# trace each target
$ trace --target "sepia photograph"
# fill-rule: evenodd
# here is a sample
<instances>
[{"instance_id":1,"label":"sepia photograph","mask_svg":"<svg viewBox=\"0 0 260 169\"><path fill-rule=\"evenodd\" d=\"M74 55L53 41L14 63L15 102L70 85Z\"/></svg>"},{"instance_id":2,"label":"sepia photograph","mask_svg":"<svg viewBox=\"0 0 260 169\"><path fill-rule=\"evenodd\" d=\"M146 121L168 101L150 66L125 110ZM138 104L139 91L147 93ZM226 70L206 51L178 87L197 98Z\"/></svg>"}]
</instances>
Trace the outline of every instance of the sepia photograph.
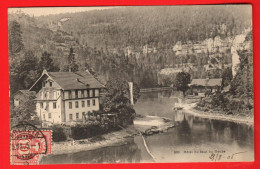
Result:
<instances>
[{"instance_id":1,"label":"sepia photograph","mask_svg":"<svg viewBox=\"0 0 260 169\"><path fill-rule=\"evenodd\" d=\"M32 7L8 8L8 35L10 134L10 165L81 164L124 163L237 162L254 162L254 102L253 71L252 6L248 4L222 4L218 5L141 6L65 7Z\"/></svg>"}]
</instances>

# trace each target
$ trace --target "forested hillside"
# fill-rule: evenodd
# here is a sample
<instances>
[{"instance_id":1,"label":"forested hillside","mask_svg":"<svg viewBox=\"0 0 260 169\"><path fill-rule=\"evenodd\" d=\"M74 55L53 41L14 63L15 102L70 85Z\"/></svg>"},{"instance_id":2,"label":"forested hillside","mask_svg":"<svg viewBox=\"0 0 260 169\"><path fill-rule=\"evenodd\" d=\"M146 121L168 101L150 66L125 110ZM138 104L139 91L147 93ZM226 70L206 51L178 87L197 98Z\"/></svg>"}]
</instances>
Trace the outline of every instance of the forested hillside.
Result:
<instances>
[{"instance_id":1,"label":"forested hillside","mask_svg":"<svg viewBox=\"0 0 260 169\"><path fill-rule=\"evenodd\" d=\"M72 13L35 17L31 17L22 13L9 15L9 45L10 73L11 89L12 93L19 89L28 88L32 83L40 74L42 69L46 68L51 71L55 70L66 71L70 68L74 70L88 68L97 75L102 75L107 80L114 76L119 76L131 81L135 81L141 88L148 87L152 87L171 84L171 78L165 77L162 70L168 69L175 70L186 70L190 72L193 78L204 77L208 76L215 77L221 77L223 68L230 66L231 62L231 53L232 39L237 35L245 33L245 30L251 27L251 12L244 7L237 5L230 5L226 6L187 6L183 7L179 6L169 7L164 6L156 7L121 7L117 8L76 13ZM212 41L213 48L206 45ZM176 49L176 44L180 44ZM215 45L218 40L218 46Z\"/></svg>"},{"instance_id":2,"label":"forested hillside","mask_svg":"<svg viewBox=\"0 0 260 169\"><path fill-rule=\"evenodd\" d=\"M225 7L221 6L187 6L183 7L179 6L165 7L167 6L155 7L126 7L102 10L102 12L98 11L83 12L74 14L66 14L43 17L38 19L43 22L57 22L63 18L71 18L63 24L63 29L68 32L73 32L74 36L76 36L82 44L87 44L92 47L113 47L120 48L128 46L139 48L145 45L150 45L159 48L170 48L178 41L188 42L189 40L194 41L201 41L207 38L213 38L218 35L224 38L229 35L232 36L240 33L251 24L251 14L241 6L230 5Z\"/></svg>"}]
</instances>

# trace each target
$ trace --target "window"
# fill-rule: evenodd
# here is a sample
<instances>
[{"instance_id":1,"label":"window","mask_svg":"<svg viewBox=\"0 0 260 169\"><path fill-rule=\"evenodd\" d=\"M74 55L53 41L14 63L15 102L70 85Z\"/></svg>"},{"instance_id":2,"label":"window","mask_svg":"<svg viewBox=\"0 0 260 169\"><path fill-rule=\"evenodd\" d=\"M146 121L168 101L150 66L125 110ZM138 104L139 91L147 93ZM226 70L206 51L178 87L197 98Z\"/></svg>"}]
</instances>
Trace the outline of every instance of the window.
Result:
<instances>
[{"instance_id":1,"label":"window","mask_svg":"<svg viewBox=\"0 0 260 169\"><path fill-rule=\"evenodd\" d=\"M40 102L40 108L43 108L43 102Z\"/></svg>"},{"instance_id":2,"label":"window","mask_svg":"<svg viewBox=\"0 0 260 169\"><path fill-rule=\"evenodd\" d=\"M76 89L75 94L75 98L78 98L78 91Z\"/></svg>"},{"instance_id":3,"label":"window","mask_svg":"<svg viewBox=\"0 0 260 169\"><path fill-rule=\"evenodd\" d=\"M93 97L93 90L89 90L89 97Z\"/></svg>"},{"instance_id":4,"label":"window","mask_svg":"<svg viewBox=\"0 0 260 169\"><path fill-rule=\"evenodd\" d=\"M45 96L48 100L49 96L49 91L47 91Z\"/></svg>"},{"instance_id":5,"label":"window","mask_svg":"<svg viewBox=\"0 0 260 169\"><path fill-rule=\"evenodd\" d=\"M81 90L76 91L78 92L78 98L82 98Z\"/></svg>"},{"instance_id":6,"label":"window","mask_svg":"<svg viewBox=\"0 0 260 169\"><path fill-rule=\"evenodd\" d=\"M95 100L95 99L92 100L93 106L95 106L96 105Z\"/></svg>"},{"instance_id":7,"label":"window","mask_svg":"<svg viewBox=\"0 0 260 169\"><path fill-rule=\"evenodd\" d=\"M98 97L99 97L99 89L95 89L95 96Z\"/></svg>"},{"instance_id":8,"label":"window","mask_svg":"<svg viewBox=\"0 0 260 169\"><path fill-rule=\"evenodd\" d=\"M87 90L87 97L90 97L90 92L91 91Z\"/></svg>"},{"instance_id":9,"label":"window","mask_svg":"<svg viewBox=\"0 0 260 169\"><path fill-rule=\"evenodd\" d=\"M92 91L93 94L93 97L95 97L95 89L93 89L93 93Z\"/></svg>"},{"instance_id":10,"label":"window","mask_svg":"<svg viewBox=\"0 0 260 169\"><path fill-rule=\"evenodd\" d=\"M42 82L42 86L45 87L45 82Z\"/></svg>"},{"instance_id":11,"label":"window","mask_svg":"<svg viewBox=\"0 0 260 169\"><path fill-rule=\"evenodd\" d=\"M84 97L87 98L88 96L88 91L86 90L84 90Z\"/></svg>"},{"instance_id":12,"label":"window","mask_svg":"<svg viewBox=\"0 0 260 169\"><path fill-rule=\"evenodd\" d=\"M52 87L52 82L49 82L49 86Z\"/></svg>"},{"instance_id":13,"label":"window","mask_svg":"<svg viewBox=\"0 0 260 169\"><path fill-rule=\"evenodd\" d=\"M82 112L82 120L84 118L85 114L85 112Z\"/></svg>"},{"instance_id":14,"label":"window","mask_svg":"<svg viewBox=\"0 0 260 169\"><path fill-rule=\"evenodd\" d=\"M48 111L49 109L49 103L47 102L45 107L43 108Z\"/></svg>"},{"instance_id":15,"label":"window","mask_svg":"<svg viewBox=\"0 0 260 169\"><path fill-rule=\"evenodd\" d=\"M82 101L82 107L85 107L85 101Z\"/></svg>"},{"instance_id":16,"label":"window","mask_svg":"<svg viewBox=\"0 0 260 169\"><path fill-rule=\"evenodd\" d=\"M51 113L48 113L48 117L50 120L51 116Z\"/></svg>"},{"instance_id":17,"label":"window","mask_svg":"<svg viewBox=\"0 0 260 169\"><path fill-rule=\"evenodd\" d=\"M76 119L79 119L79 113L76 113Z\"/></svg>"},{"instance_id":18,"label":"window","mask_svg":"<svg viewBox=\"0 0 260 169\"><path fill-rule=\"evenodd\" d=\"M69 102L69 109L72 109L72 102Z\"/></svg>"},{"instance_id":19,"label":"window","mask_svg":"<svg viewBox=\"0 0 260 169\"><path fill-rule=\"evenodd\" d=\"M90 107L90 100L87 100L87 106Z\"/></svg>"},{"instance_id":20,"label":"window","mask_svg":"<svg viewBox=\"0 0 260 169\"><path fill-rule=\"evenodd\" d=\"M69 120L73 120L72 114L69 114Z\"/></svg>"},{"instance_id":21,"label":"window","mask_svg":"<svg viewBox=\"0 0 260 169\"><path fill-rule=\"evenodd\" d=\"M72 99L76 98L75 97L75 90L74 90L70 93L72 93Z\"/></svg>"},{"instance_id":22,"label":"window","mask_svg":"<svg viewBox=\"0 0 260 169\"><path fill-rule=\"evenodd\" d=\"M75 104L75 108L78 108L78 101L76 101Z\"/></svg>"},{"instance_id":23,"label":"window","mask_svg":"<svg viewBox=\"0 0 260 169\"><path fill-rule=\"evenodd\" d=\"M72 97L72 92L70 91L68 91L69 97L70 100Z\"/></svg>"},{"instance_id":24,"label":"window","mask_svg":"<svg viewBox=\"0 0 260 169\"><path fill-rule=\"evenodd\" d=\"M81 98L84 98L84 90L81 90Z\"/></svg>"},{"instance_id":25,"label":"window","mask_svg":"<svg viewBox=\"0 0 260 169\"><path fill-rule=\"evenodd\" d=\"M53 109L56 109L56 103L54 101L53 105Z\"/></svg>"},{"instance_id":26,"label":"window","mask_svg":"<svg viewBox=\"0 0 260 169\"><path fill-rule=\"evenodd\" d=\"M45 114L43 114L43 119L45 119Z\"/></svg>"}]
</instances>

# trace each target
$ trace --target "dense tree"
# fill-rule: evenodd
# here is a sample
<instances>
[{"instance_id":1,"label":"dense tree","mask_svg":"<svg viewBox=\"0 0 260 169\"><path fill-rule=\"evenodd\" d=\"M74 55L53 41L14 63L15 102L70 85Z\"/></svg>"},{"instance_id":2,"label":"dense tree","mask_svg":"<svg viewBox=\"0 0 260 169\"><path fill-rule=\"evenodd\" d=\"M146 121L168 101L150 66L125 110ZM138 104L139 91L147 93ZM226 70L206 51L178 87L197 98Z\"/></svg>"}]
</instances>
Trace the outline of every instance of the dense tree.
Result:
<instances>
[{"instance_id":1,"label":"dense tree","mask_svg":"<svg viewBox=\"0 0 260 169\"><path fill-rule=\"evenodd\" d=\"M11 62L14 64L10 64L9 74L10 80L10 89L11 95L15 93L17 91L21 89L28 89L36 80L39 76L41 72L38 71L38 60L37 58L32 51L26 51L24 55L19 62Z\"/></svg>"},{"instance_id":2,"label":"dense tree","mask_svg":"<svg viewBox=\"0 0 260 169\"><path fill-rule=\"evenodd\" d=\"M55 71L59 71L59 69L54 63L52 57L51 59L51 54L46 51L43 54L42 52L42 56L41 59L39 63L39 69L38 71L42 72L43 68L44 69L48 71L55 72Z\"/></svg>"},{"instance_id":3,"label":"dense tree","mask_svg":"<svg viewBox=\"0 0 260 169\"><path fill-rule=\"evenodd\" d=\"M20 24L15 20L14 20L10 23L9 28L9 51L10 56L12 56L20 52L24 49L24 46L22 38L22 33Z\"/></svg>"},{"instance_id":4,"label":"dense tree","mask_svg":"<svg viewBox=\"0 0 260 169\"><path fill-rule=\"evenodd\" d=\"M243 98L247 98L247 99L251 98L252 101L253 97L253 74L252 55L252 51L242 50L243 51L238 51L240 62L237 72L231 83L231 92L238 97Z\"/></svg>"},{"instance_id":5,"label":"dense tree","mask_svg":"<svg viewBox=\"0 0 260 169\"><path fill-rule=\"evenodd\" d=\"M185 97L185 93L189 88L188 84L190 84L191 80L191 75L189 73L185 72L179 72L176 76L173 86L178 90L183 92L183 96Z\"/></svg>"},{"instance_id":6,"label":"dense tree","mask_svg":"<svg viewBox=\"0 0 260 169\"><path fill-rule=\"evenodd\" d=\"M229 85L230 84L233 77L232 75L232 71L231 68L227 68L223 70L222 75L222 86L224 87Z\"/></svg>"},{"instance_id":7,"label":"dense tree","mask_svg":"<svg viewBox=\"0 0 260 169\"><path fill-rule=\"evenodd\" d=\"M71 46L70 51L68 57L68 62L67 62L68 64L63 67L63 71L70 71L75 72L79 70L79 67L77 63L76 62L75 58L75 54L72 47Z\"/></svg>"},{"instance_id":8,"label":"dense tree","mask_svg":"<svg viewBox=\"0 0 260 169\"><path fill-rule=\"evenodd\" d=\"M112 79L107 82L106 87L103 106L105 112L114 113L118 114L121 118L122 121L134 120L133 119L135 115L135 112L132 105L130 103L130 96L129 85L127 81L123 81L122 79ZM140 91L137 85L134 82L133 90L133 94L134 102L136 102L140 95L139 94Z\"/></svg>"}]
</instances>

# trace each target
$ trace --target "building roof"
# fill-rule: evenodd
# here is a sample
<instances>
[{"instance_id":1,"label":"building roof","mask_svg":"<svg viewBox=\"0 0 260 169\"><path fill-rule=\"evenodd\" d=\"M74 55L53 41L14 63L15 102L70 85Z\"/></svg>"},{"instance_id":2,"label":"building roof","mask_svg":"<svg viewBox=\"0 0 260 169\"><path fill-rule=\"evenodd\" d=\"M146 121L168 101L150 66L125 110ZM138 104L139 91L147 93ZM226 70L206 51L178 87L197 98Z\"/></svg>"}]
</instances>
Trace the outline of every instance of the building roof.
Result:
<instances>
[{"instance_id":1,"label":"building roof","mask_svg":"<svg viewBox=\"0 0 260 169\"><path fill-rule=\"evenodd\" d=\"M105 86L99 82L89 71L68 72L48 72L45 70L44 70L41 77L40 77L30 89L31 90L40 80L44 75L46 75L50 77L64 90L74 90L79 89L98 88L102 88Z\"/></svg>"},{"instance_id":2,"label":"building roof","mask_svg":"<svg viewBox=\"0 0 260 169\"><path fill-rule=\"evenodd\" d=\"M80 71L78 72L50 72L48 73L52 79L56 82L65 90L78 89L97 88L103 88L104 86L95 78L88 72L84 71Z\"/></svg>"},{"instance_id":3,"label":"building roof","mask_svg":"<svg viewBox=\"0 0 260 169\"><path fill-rule=\"evenodd\" d=\"M36 92L34 91L24 90L20 90L16 92L15 95L19 93L21 93L25 95L32 96L36 95Z\"/></svg>"},{"instance_id":4,"label":"building roof","mask_svg":"<svg viewBox=\"0 0 260 169\"><path fill-rule=\"evenodd\" d=\"M222 79L220 78L216 79L193 79L191 83L190 82L190 86L206 86L204 87L208 86L206 87L221 86L222 84Z\"/></svg>"}]
</instances>

